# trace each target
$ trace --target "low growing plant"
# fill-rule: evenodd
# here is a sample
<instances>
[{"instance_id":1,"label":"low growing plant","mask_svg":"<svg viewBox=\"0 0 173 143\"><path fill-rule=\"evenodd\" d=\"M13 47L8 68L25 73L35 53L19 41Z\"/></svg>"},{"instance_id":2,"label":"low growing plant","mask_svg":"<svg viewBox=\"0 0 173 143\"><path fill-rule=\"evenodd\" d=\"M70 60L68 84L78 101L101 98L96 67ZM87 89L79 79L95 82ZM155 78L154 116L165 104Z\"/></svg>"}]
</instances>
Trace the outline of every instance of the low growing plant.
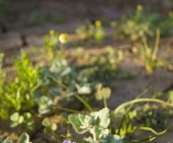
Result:
<instances>
[{"instance_id":1,"label":"low growing plant","mask_svg":"<svg viewBox=\"0 0 173 143\"><path fill-rule=\"evenodd\" d=\"M98 20L94 22L96 23L93 24L89 21L85 21L87 22L83 25L82 25L76 29L76 33L82 35L84 38L89 39L94 39L98 42L104 41L103 40L105 37L105 32L102 26L102 25L101 21Z\"/></svg>"},{"instance_id":2,"label":"low growing plant","mask_svg":"<svg viewBox=\"0 0 173 143\"><path fill-rule=\"evenodd\" d=\"M23 133L19 138L16 143L31 143L30 140L30 138L28 134L27 133ZM12 139L9 137L8 137L3 141L0 143L13 143Z\"/></svg>"},{"instance_id":3,"label":"low growing plant","mask_svg":"<svg viewBox=\"0 0 173 143\"><path fill-rule=\"evenodd\" d=\"M157 29L161 30L160 31L161 36L164 36L169 35L173 33L173 28L172 24L173 20L172 12L169 12L169 13L167 17L159 15L161 14L151 12L149 13L143 11L143 7L140 5L138 5L136 11L134 12L136 13L129 16L123 16L121 20L118 22L113 22L112 25L117 31L117 37L121 38L128 37L129 37L132 42L142 41L144 37L146 39L149 37L153 37Z\"/></svg>"},{"instance_id":4,"label":"low growing plant","mask_svg":"<svg viewBox=\"0 0 173 143\"><path fill-rule=\"evenodd\" d=\"M154 71L153 70L159 67L164 67L166 63L165 61L157 58L158 49L159 47L160 36L160 32L158 29L156 33L156 37L155 46L153 51L152 53L151 48L149 48L147 44L146 39L142 40L144 41L144 45L142 46L140 50L140 54L143 59L144 60L146 69L149 74L150 74Z\"/></svg>"}]
</instances>

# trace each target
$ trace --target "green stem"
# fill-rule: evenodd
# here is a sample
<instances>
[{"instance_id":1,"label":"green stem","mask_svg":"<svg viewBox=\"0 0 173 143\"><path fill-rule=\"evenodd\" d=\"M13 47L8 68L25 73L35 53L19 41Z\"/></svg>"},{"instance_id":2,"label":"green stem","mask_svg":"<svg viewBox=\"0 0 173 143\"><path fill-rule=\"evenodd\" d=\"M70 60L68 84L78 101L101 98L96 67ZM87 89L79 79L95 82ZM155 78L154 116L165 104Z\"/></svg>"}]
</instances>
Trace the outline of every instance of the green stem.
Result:
<instances>
[{"instance_id":1,"label":"green stem","mask_svg":"<svg viewBox=\"0 0 173 143\"><path fill-rule=\"evenodd\" d=\"M107 103L106 98L107 97L103 96L104 107L106 108L107 107Z\"/></svg>"},{"instance_id":2,"label":"green stem","mask_svg":"<svg viewBox=\"0 0 173 143\"><path fill-rule=\"evenodd\" d=\"M161 132L157 132L151 128L149 127L138 127L140 128L136 128L142 130L149 131L158 136L160 135L164 135L162 134L166 133L167 130L165 130Z\"/></svg>"},{"instance_id":3,"label":"green stem","mask_svg":"<svg viewBox=\"0 0 173 143\"><path fill-rule=\"evenodd\" d=\"M85 105L85 106L91 113L93 111L92 107L83 99L77 94L74 92L68 89L70 88L67 87L56 79L54 77L50 76L51 80L52 79L61 86L67 90L71 92L73 92L74 96Z\"/></svg>"},{"instance_id":4,"label":"green stem","mask_svg":"<svg viewBox=\"0 0 173 143\"><path fill-rule=\"evenodd\" d=\"M134 99L138 99L143 95L149 91L152 87L153 86L150 86L147 88ZM133 105L134 104L130 105L130 106L127 110L127 112L129 112Z\"/></svg>"},{"instance_id":5,"label":"green stem","mask_svg":"<svg viewBox=\"0 0 173 143\"><path fill-rule=\"evenodd\" d=\"M160 39L160 32L157 28L156 34L156 38L154 50L152 56L152 57L153 62L156 58L156 57L158 50Z\"/></svg>"},{"instance_id":6,"label":"green stem","mask_svg":"<svg viewBox=\"0 0 173 143\"><path fill-rule=\"evenodd\" d=\"M121 109L122 109L130 105L141 102L154 102L166 105L167 106L173 107L173 104L165 103L167 102L157 99L146 98L143 98L139 99L135 99L131 101L126 102L117 107L114 111L114 113L115 115L119 113Z\"/></svg>"},{"instance_id":7,"label":"green stem","mask_svg":"<svg viewBox=\"0 0 173 143\"><path fill-rule=\"evenodd\" d=\"M77 113L81 113L79 111L67 108L57 107L56 106L57 109L69 112Z\"/></svg>"},{"instance_id":8,"label":"green stem","mask_svg":"<svg viewBox=\"0 0 173 143\"><path fill-rule=\"evenodd\" d=\"M148 52L147 51L148 47L149 48L147 43L146 38L143 38L144 48L145 59L146 61L149 56Z\"/></svg>"}]
</instances>

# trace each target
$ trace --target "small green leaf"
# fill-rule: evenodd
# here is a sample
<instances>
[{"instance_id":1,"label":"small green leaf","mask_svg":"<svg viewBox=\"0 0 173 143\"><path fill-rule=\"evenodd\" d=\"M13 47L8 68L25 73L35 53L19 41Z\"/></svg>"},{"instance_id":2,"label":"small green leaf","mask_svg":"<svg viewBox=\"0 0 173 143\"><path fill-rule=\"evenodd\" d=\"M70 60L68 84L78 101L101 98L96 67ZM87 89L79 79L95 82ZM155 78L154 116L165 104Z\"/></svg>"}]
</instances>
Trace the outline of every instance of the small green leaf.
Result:
<instances>
[{"instance_id":1,"label":"small green leaf","mask_svg":"<svg viewBox=\"0 0 173 143\"><path fill-rule=\"evenodd\" d=\"M27 122L27 126L32 126L34 123L34 121L29 121L31 122Z\"/></svg>"},{"instance_id":2,"label":"small green leaf","mask_svg":"<svg viewBox=\"0 0 173 143\"><path fill-rule=\"evenodd\" d=\"M24 117L23 116L19 116L18 122L19 124L23 123L24 119Z\"/></svg>"},{"instance_id":3,"label":"small green leaf","mask_svg":"<svg viewBox=\"0 0 173 143\"><path fill-rule=\"evenodd\" d=\"M12 122L10 125L11 128L14 128L18 126L19 125L18 122Z\"/></svg>"},{"instance_id":4,"label":"small green leaf","mask_svg":"<svg viewBox=\"0 0 173 143\"><path fill-rule=\"evenodd\" d=\"M82 134L88 131L86 130L88 129L81 129L80 127L81 125L80 121L78 117L73 115L69 115L68 118L73 127L77 133Z\"/></svg>"},{"instance_id":5,"label":"small green leaf","mask_svg":"<svg viewBox=\"0 0 173 143\"><path fill-rule=\"evenodd\" d=\"M31 113L27 112L25 113L24 113L23 117L24 115L24 119L30 119L32 117Z\"/></svg>"},{"instance_id":6,"label":"small green leaf","mask_svg":"<svg viewBox=\"0 0 173 143\"><path fill-rule=\"evenodd\" d=\"M27 133L23 133L18 140L17 143L30 143L29 140L29 135Z\"/></svg>"},{"instance_id":7,"label":"small green leaf","mask_svg":"<svg viewBox=\"0 0 173 143\"><path fill-rule=\"evenodd\" d=\"M42 122L42 125L46 127L50 127L51 125L50 119L49 118L45 118Z\"/></svg>"},{"instance_id":8,"label":"small green leaf","mask_svg":"<svg viewBox=\"0 0 173 143\"><path fill-rule=\"evenodd\" d=\"M57 125L54 123L52 123L51 128L51 130L55 131L57 129Z\"/></svg>"},{"instance_id":9,"label":"small green leaf","mask_svg":"<svg viewBox=\"0 0 173 143\"><path fill-rule=\"evenodd\" d=\"M10 117L11 121L18 121L19 117L19 113L17 112L13 113Z\"/></svg>"},{"instance_id":10,"label":"small green leaf","mask_svg":"<svg viewBox=\"0 0 173 143\"><path fill-rule=\"evenodd\" d=\"M107 128L109 126L110 122L110 110L107 108L103 108L103 109L99 111L99 123L100 127Z\"/></svg>"},{"instance_id":11,"label":"small green leaf","mask_svg":"<svg viewBox=\"0 0 173 143\"><path fill-rule=\"evenodd\" d=\"M8 137L1 143L13 143L10 137Z\"/></svg>"},{"instance_id":12,"label":"small green leaf","mask_svg":"<svg viewBox=\"0 0 173 143\"><path fill-rule=\"evenodd\" d=\"M45 127L44 129L44 133L51 133L51 129L49 127Z\"/></svg>"},{"instance_id":13,"label":"small green leaf","mask_svg":"<svg viewBox=\"0 0 173 143\"><path fill-rule=\"evenodd\" d=\"M98 140L100 133L101 135L101 130L96 126L94 126L93 130L93 134Z\"/></svg>"}]
</instances>

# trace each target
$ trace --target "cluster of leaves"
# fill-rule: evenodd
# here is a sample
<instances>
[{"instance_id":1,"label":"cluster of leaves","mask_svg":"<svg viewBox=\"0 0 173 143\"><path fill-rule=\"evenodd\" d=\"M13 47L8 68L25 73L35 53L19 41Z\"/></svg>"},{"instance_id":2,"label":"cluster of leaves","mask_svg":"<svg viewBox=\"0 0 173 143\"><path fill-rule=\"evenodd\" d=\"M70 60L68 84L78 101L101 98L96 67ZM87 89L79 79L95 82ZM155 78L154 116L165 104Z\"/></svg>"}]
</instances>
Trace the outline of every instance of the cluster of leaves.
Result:
<instances>
[{"instance_id":1,"label":"cluster of leaves","mask_svg":"<svg viewBox=\"0 0 173 143\"><path fill-rule=\"evenodd\" d=\"M169 124L168 120L169 122L169 117L173 116L172 115L172 110L167 108L163 108L165 107L159 109L158 107L153 105L153 106L148 105L148 107L141 109L142 108L137 108L134 112L133 110L133 115L136 122L136 123L143 124L145 126L156 128L161 127L161 128L165 128L169 129L170 128L168 122Z\"/></svg>"},{"instance_id":2,"label":"cluster of leaves","mask_svg":"<svg viewBox=\"0 0 173 143\"><path fill-rule=\"evenodd\" d=\"M72 56L77 60L83 61L82 66L77 66L73 67L68 64L64 52L64 44L67 39L66 35L64 33L63 35L51 30L49 34L45 36L44 52L40 51L44 56L45 54L46 62L41 65L35 65L27 52L21 51L21 57L15 59L16 77L14 81L5 81L5 74L1 69L0 72L0 78L2 79L0 82L0 117L5 118L10 118L12 122L10 127L15 127L24 123L30 129L34 129L34 124L31 113L35 113L44 114L49 113L61 106L65 106L76 98L82 102L91 113L87 114L81 113L77 116L72 114L67 118L77 133L82 134L88 132L93 135L85 139L90 143L113 143L144 142L153 140L155 136L165 133L165 131L158 133L151 128L151 124L156 124L155 116L159 116L153 112L154 109L144 111L146 120L146 124L135 125L133 121L134 119L139 121L142 120L144 114L141 115L141 110L130 110L134 103L143 102L157 102L166 105L173 105L157 99L136 99L128 102L121 105L112 112L107 106L106 100L110 97L112 91L108 88L104 88L99 82L103 83L110 79L115 78L118 76L116 72L120 67L120 63L123 59L123 55L122 51L115 52L112 47L108 47L103 55L88 55L84 53L83 49L78 49L78 51ZM155 16L148 22L143 19L142 7L138 6L135 16L132 16L129 21L126 17L120 24L119 32L130 37L132 41L140 40L144 40L144 47L141 48L141 53L146 63L146 69L150 72L159 66L164 64L156 59L158 48L158 35L156 38L156 45L153 54L145 41L147 36L153 36L153 31L149 29L154 29L150 24L156 22ZM77 33L84 34L84 38L93 38L99 42L103 40L105 36L105 34L100 21L96 21L94 26L89 22L77 29ZM83 95L91 95L95 92L96 99L104 101L104 107L102 110L93 112L92 107L84 100ZM129 137L134 131L140 129L150 131L156 135L142 139L130 141ZM45 132L54 134L57 129L57 125L51 122L49 118L45 118L42 122ZM29 142L29 138L27 134L23 134L19 139L18 143L20 143L22 137L23 142ZM171 28L170 24L172 21L170 12L170 19L165 28ZM2 60L4 55L0 53L0 69L2 68ZM12 142L10 138L8 138L2 143ZM37 112L33 111L35 106L38 110ZM127 24L123 25L127 20ZM162 25L160 22L158 26ZM163 33L161 28L161 34Z\"/></svg>"},{"instance_id":3,"label":"cluster of leaves","mask_svg":"<svg viewBox=\"0 0 173 143\"><path fill-rule=\"evenodd\" d=\"M45 38L44 51L38 51L44 55L47 60L45 63L39 64L34 64L31 58L27 52L21 50L21 56L17 58L14 58L14 64L16 75L15 79L12 81L5 81L5 73L1 71L2 81L1 79L0 102L0 116L5 119L10 118L12 122L11 127L15 127L22 124L26 124L29 129L33 129L33 124L31 114L27 113L29 112L35 115L35 113L44 114L51 112L60 106L67 106L69 102L74 101L76 97L90 109L90 105L82 99L82 95L89 95L102 89L101 88L97 88L98 82L95 81L96 78L102 78L105 73L110 72L111 78L116 76L111 74L114 73L117 67L116 67L122 59L121 54L123 53L119 52L119 58L115 61L116 56L112 48L108 48L105 54L106 58L101 58L98 56L91 58L89 65L82 67L76 69L68 64L66 60L64 55L63 42L63 36L58 33L54 31L50 31L49 35L46 35ZM3 54L1 54L1 62L2 64ZM37 112L33 109L37 108L39 110Z\"/></svg>"},{"instance_id":4,"label":"cluster of leaves","mask_svg":"<svg viewBox=\"0 0 173 143\"><path fill-rule=\"evenodd\" d=\"M87 138L87 141L91 143L95 143L100 142L100 143L107 142L117 142L122 143L123 137L116 135L110 133L108 127L110 125L111 121L111 114L109 109L107 108L105 108L97 112L91 112L90 115L80 114L77 115L79 116L71 115L68 117L70 122L73 126L76 132L80 134L82 134L86 132L89 132L94 136L92 137Z\"/></svg>"},{"instance_id":5,"label":"cluster of leaves","mask_svg":"<svg viewBox=\"0 0 173 143\"><path fill-rule=\"evenodd\" d=\"M148 41L144 40L144 44L145 45L141 46L140 51L140 57L144 60L146 69L149 74L150 74L154 71L153 70L159 67L163 67L166 66L166 61L158 58L157 55L159 46L160 36L160 32L159 29L156 33L156 39L155 46L153 51L152 52L150 46L149 48L147 42Z\"/></svg>"},{"instance_id":6,"label":"cluster of leaves","mask_svg":"<svg viewBox=\"0 0 173 143\"><path fill-rule=\"evenodd\" d=\"M34 106L34 92L40 84L41 83L38 79L39 75L39 71L35 66L34 68L31 62L28 58L28 56L26 52L21 51L21 57L15 59L15 67L17 76L16 77L14 81L6 81L5 83L5 76L3 81L3 82L1 86L1 90L0 99L1 97L0 104L1 102L0 116L3 118L8 118L9 115L16 111L24 111L28 110Z\"/></svg>"},{"instance_id":7,"label":"cluster of leaves","mask_svg":"<svg viewBox=\"0 0 173 143\"><path fill-rule=\"evenodd\" d=\"M122 50L118 50L116 53L115 50L111 47L107 47L105 51L101 56L97 54L89 55L90 54L85 54L84 50L82 48L78 48L73 54L73 57L77 63L83 63L78 66L77 65L77 70L81 70L80 75L84 75L88 76L88 80L90 81L93 80L101 82L103 84L105 84L107 79L108 80L114 78L118 78L119 76L123 76L117 71L120 71L120 64L124 57L123 58L123 54Z\"/></svg>"},{"instance_id":8,"label":"cluster of leaves","mask_svg":"<svg viewBox=\"0 0 173 143\"><path fill-rule=\"evenodd\" d=\"M28 134L27 133L23 133L19 138L16 143L31 143L30 140L30 138ZM9 137L7 137L4 141L3 138L0 139L0 143L13 143L12 139Z\"/></svg>"},{"instance_id":9,"label":"cluster of leaves","mask_svg":"<svg viewBox=\"0 0 173 143\"><path fill-rule=\"evenodd\" d=\"M167 17L164 17L157 13L150 13L148 14L143 11L143 7L140 5L138 5L136 10L135 14L128 17L124 16L122 18L119 22L111 24L116 29L118 37L122 38L127 37L129 37L132 42L141 41L144 37L145 39L148 37L153 37L157 29L159 29L161 33L161 37L162 36L168 35L173 33L173 15L170 11Z\"/></svg>"},{"instance_id":10,"label":"cluster of leaves","mask_svg":"<svg viewBox=\"0 0 173 143\"><path fill-rule=\"evenodd\" d=\"M143 123L137 125L134 121L138 116L143 117L138 114L137 113L135 117L133 112L138 112L136 109L132 110L131 108L134 104L135 103L148 101L150 102L153 100L149 99L144 99L140 98L142 99L136 99L122 104L117 108L113 111L106 107L99 111L91 112L89 115L81 113L76 116L77 115L69 115L68 118L73 127L78 134L83 134L87 132L88 132L92 135L85 139L87 142L92 143L120 143L141 142L145 142L153 140L156 136L163 134L165 131L158 133L151 128L145 124L141 124ZM141 139L141 138L136 140L130 139L130 135L137 130L151 131L154 135ZM155 100L154 102L160 102L160 100ZM163 104L167 104L166 102L164 103L163 101Z\"/></svg>"},{"instance_id":11,"label":"cluster of leaves","mask_svg":"<svg viewBox=\"0 0 173 143\"><path fill-rule=\"evenodd\" d=\"M105 33L103 28L102 25L101 21L98 20L93 24L89 21L87 19L86 24L82 25L76 29L76 33L81 35L85 38L90 39L94 39L99 42L101 42L105 37Z\"/></svg>"}]
</instances>

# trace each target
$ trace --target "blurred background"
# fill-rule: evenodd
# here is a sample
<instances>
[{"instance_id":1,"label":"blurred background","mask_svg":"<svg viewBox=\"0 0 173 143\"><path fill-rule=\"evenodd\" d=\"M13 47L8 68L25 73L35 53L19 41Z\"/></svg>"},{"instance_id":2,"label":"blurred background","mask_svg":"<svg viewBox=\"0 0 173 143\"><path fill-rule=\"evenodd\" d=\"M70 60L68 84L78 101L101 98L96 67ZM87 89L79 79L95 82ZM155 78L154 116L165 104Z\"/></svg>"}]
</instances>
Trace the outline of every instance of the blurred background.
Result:
<instances>
[{"instance_id":1,"label":"blurred background","mask_svg":"<svg viewBox=\"0 0 173 143\"><path fill-rule=\"evenodd\" d=\"M173 2L170 0L139 0L99 0L29 0L31 1L23 0L0 0L0 18L1 34L8 32L12 30L21 30L21 29L40 25L51 24L57 24L68 23L66 22L72 23L76 21L83 21L87 19L96 20L98 19L102 21L106 24L110 21L117 20L123 15L129 15L135 10L137 5L142 5L146 11L157 12L162 14L166 14L173 9Z\"/></svg>"}]
</instances>

